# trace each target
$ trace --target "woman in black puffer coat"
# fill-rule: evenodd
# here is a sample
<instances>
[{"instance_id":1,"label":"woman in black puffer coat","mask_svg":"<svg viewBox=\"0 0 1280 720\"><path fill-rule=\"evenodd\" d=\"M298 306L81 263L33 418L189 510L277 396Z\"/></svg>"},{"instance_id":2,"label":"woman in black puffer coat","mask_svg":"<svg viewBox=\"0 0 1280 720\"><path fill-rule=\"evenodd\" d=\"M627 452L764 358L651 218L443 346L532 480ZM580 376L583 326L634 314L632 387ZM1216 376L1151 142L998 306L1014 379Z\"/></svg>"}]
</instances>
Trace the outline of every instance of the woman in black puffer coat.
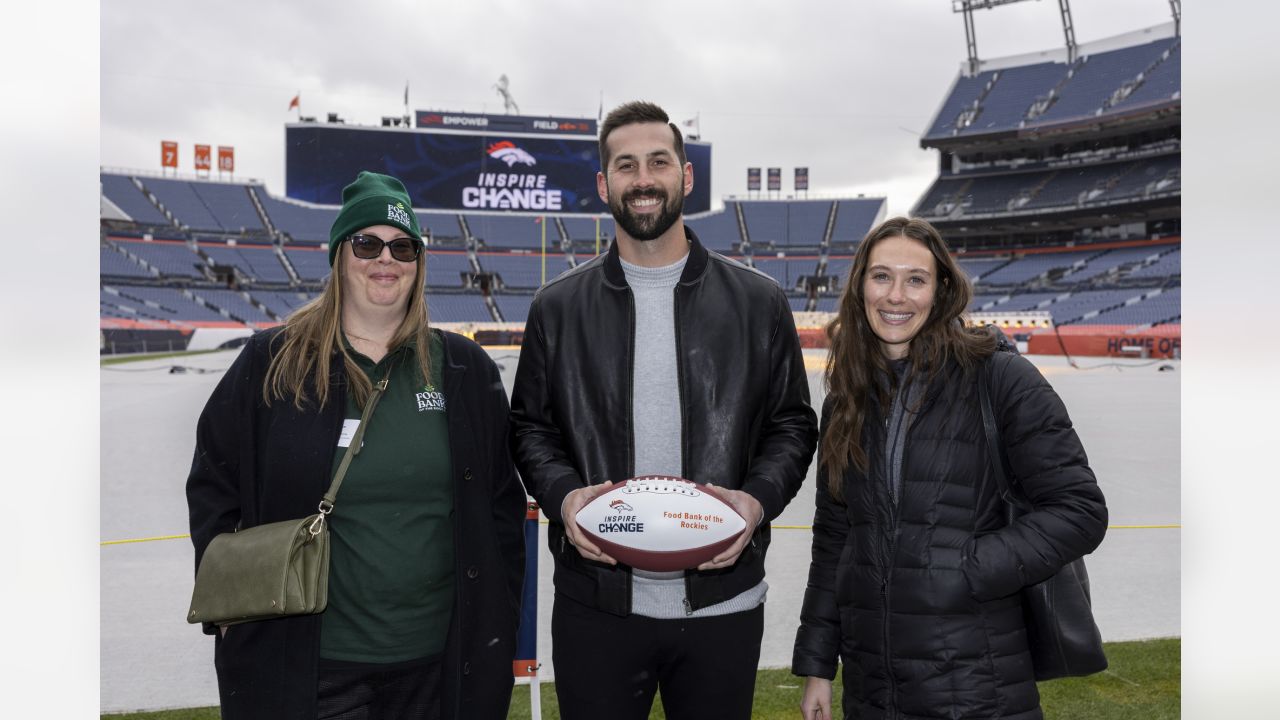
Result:
<instances>
[{"instance_id":1,"label":"woman in black puffer coat","mask_svg":"<svg viewBox=\"0 0 1280 720\"><path fill-rule=\"evenodd\" d=\"M1108 523L1104 499L1063 404L1035 367L1014 353L998 351L999 333L963 328L959 319L973 292L936 230L924 221L894 217L871 231L858 250L836 318L827 329L833 343L826 378L830 389L823 408L812 560L791 671L807 679L801 708L806 720L830 720L831 683L842 660L844 717L877 720L996 718L1028 720L1042 718L1018 592L1099 546ZM1008 526L991 468L977 394L977 373L987 373L997 422L1012 476L1035 509Z\"/></svg>"}]
</instances>

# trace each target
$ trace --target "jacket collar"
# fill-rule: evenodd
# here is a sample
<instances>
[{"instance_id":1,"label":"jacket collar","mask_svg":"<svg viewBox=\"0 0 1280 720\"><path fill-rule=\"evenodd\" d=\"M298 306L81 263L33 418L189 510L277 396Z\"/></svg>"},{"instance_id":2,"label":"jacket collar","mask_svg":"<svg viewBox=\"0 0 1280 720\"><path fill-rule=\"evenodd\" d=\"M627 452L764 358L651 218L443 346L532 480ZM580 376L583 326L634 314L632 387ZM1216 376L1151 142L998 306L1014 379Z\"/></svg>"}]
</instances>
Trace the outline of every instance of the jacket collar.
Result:
<instances>
[{"instance_id":1,"label":"jacket collar","mask_svg":"<svg viewBox=\"0 0 1280 720\"><path fill-rule=\"evenodd\" d=\"M709 252L702 246L694 231L686 224L684 228L686 238L690 246L689 256L679 281L680 285L689 285L700 281L706 270L708 264ZM619 289L628 287L620 260L616 234L603 261L606 284Z\"/></svg>"}]
</instances>

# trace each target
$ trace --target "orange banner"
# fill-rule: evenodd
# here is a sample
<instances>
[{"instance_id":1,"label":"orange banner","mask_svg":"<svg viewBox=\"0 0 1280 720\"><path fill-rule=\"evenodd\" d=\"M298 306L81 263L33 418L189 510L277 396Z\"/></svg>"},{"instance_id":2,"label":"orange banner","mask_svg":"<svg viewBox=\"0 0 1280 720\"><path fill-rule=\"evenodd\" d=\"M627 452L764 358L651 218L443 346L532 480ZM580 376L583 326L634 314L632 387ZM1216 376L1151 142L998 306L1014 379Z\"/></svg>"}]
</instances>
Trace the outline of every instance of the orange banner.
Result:
<instances>
[{"instance_id":1,"label":"orange banner","mask_svg":"<svg viewBox=\"0 0 1280 720\"><path fill-rule=\"evenodd\" d=\"M1181 352L1180 325L1165 325L1152 328L1136 333L1125 331L1129 328L1109 326L1067 326L1059 329L1059 334L1051 330L1038 332L1029 337L1027 353L1035 355L1056 355L1097 356L1152 358L1180 358Z\"/></svg>"},{"instance_id":2,"label":"orange banner","mask_svg":"<svg viewBox=\"0 0 1280 720\"><path fill-rule=\"evenodd\" d=\"M197 144L195 147L195 169L198 171L203 170L208 172L211 168L211 149L209 145L203 145Z\"/></svg>"},{"instance_id":3,"label":"orange banner","mask_svg":"<svg viewBox=\"0 0 1280 720\"><path fill-rule=\"evenodd\" d=\"M162 167L178 168L178 143L171 141L162 141Z\"/></svg>"},{"instance_id":4,"label":"orange banner","mask_svg":"<svg viewBox=\"0 0 1280 720\"><path fill-rule=\"evenodd\" d=\"M235 164L234 157L234 148L230 146L218 146L218 168L220 172L234 173L234 168Z\"/></svg>"}]
</instances>

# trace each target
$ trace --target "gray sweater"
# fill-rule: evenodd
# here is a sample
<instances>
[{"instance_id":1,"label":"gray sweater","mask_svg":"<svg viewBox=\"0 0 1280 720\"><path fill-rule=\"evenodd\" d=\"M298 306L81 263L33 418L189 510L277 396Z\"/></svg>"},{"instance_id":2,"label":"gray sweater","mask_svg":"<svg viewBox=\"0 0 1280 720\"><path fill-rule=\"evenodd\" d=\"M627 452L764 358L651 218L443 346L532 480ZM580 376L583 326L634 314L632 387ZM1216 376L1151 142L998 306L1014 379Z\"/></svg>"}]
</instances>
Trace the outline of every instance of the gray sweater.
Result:
<instances>
[{"instance_id":1,"label":"gray sweater","mask_svg":"<svg viewBox=\"0 0 1280 720\"><path fill-rule=\"evenodd\" d=\"M635 355L632 383L632 420L636 475L661 475L682 476L681 438L682 434L674 313L674 291L688 258L687 254L677 262L664 267L648 268L620 261L635 300ZM729 600L688 613L685 606L684 571L658 573L634 569L632 587L632 612L642 616L663 619L716 616L753 609L764 601L767 588L765 581Z\"/></svg>"}]
</instances>

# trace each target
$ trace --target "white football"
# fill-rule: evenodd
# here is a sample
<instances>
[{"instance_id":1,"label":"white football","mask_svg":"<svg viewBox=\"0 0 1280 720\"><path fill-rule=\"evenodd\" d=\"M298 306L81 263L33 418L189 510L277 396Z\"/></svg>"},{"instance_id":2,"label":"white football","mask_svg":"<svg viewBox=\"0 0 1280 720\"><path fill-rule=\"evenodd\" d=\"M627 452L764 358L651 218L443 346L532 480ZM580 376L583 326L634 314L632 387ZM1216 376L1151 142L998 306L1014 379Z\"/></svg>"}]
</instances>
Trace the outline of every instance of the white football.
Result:
<instances>
[{"instance_id":1,"label":"white football","mask_svg":"<svg viewBox=\"0 0 1280 720\"><path fill-rule=\"evenodd\" d=\"M575 519L579 527L602 550L615 559L634 568L651 571L671 571L692 568L711 559L734 542L746 527L746 521L717 494L718 488L671 476L647 476L628 479L595 498L579 511Z\"/></svg>"}]
</instances>

